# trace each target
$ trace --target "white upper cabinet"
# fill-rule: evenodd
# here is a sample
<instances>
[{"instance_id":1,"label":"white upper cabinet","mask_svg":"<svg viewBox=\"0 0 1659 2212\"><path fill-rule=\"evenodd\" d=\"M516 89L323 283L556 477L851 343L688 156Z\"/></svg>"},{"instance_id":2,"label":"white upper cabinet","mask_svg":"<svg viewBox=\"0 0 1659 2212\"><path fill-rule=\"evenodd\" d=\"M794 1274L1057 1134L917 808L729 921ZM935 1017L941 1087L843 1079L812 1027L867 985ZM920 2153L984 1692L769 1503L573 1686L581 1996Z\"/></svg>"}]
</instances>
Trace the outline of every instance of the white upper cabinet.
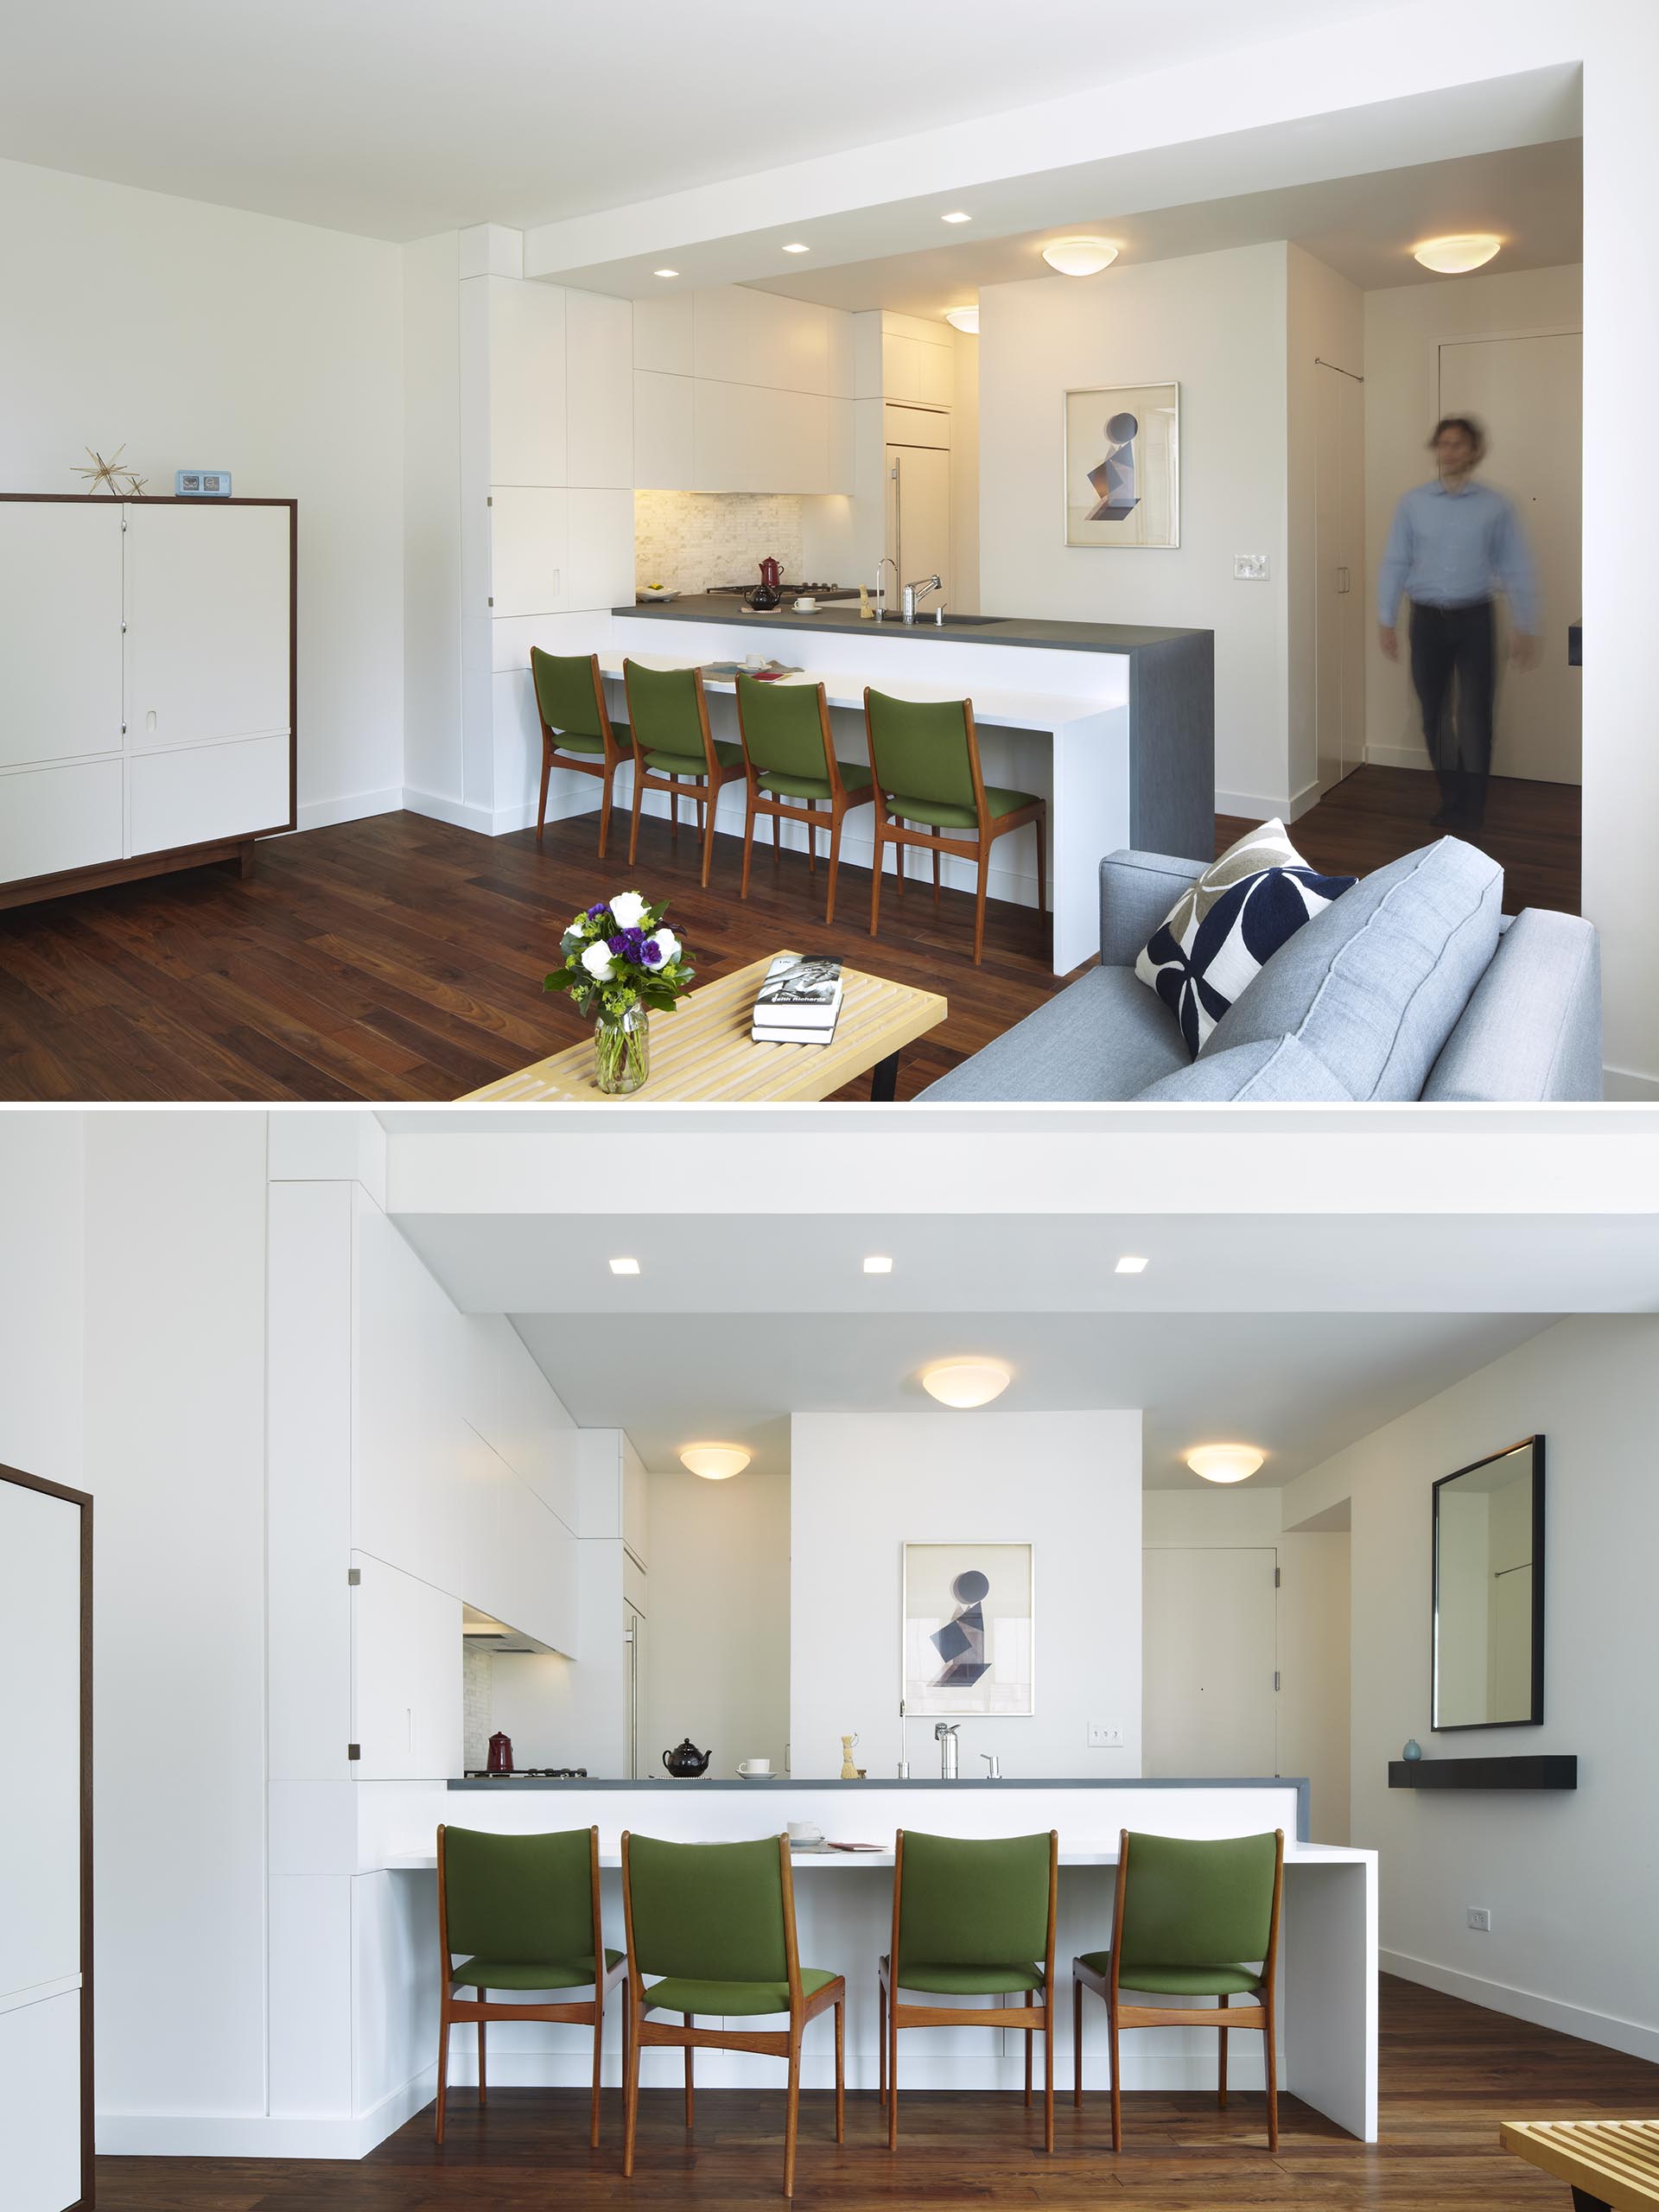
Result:
<instances>
[{"instance_id":1,"label":"white upper cabinet","mask_svg":"<svg viewBox=\"0 0 1659 2212\"><path fill-rule=\"evenodd\" d=\"M634 301L632 309L633 350L632 359L634 369L687 377L696 374L695 293L685 292Z\"/></svg>"},{"instance_id":2,"label":"white upper cabinet","mask_svg":"<svg viewBox=\"0 0 1659 2212\"><path fill-rule=\"evenodd\" d=\"M130 752L288 732L289 674L289 510L283 505L233 505L212 512L159 501L134 503L126 509L125 716Z\"/></svg>"},{"instance_id":3,"label":"white upper cabinet","mask_svg":"<svg viewBox=\"0 0 1659 2212\"><path fill-rule=\"evenodd\" d=\"M695 480L694 425L696 381L691 377L635 368L633 378L634 405L634 483L644 489L691 489Z\"/></svg>"},{"instance_id":4,"label":"white upper cabinet","mask_svg":"<svg viewBox=\"0 0 1659 2212\"><path fill-rule=\"evenodd\" d=\"M493 491L489 512L493 611L497 619L559 612L565 608L569 494L563 489L496 485Z\"/></svg>"},{"instance_id":5,"label":"white upper cabinet","mask_svg":"<svg viewBox=\"0 0 1659 2212\"><path fill-rule=\"evenodd\" d=\"M937 344L887 331L882 340L883 395L887 401L931 408L950 408L954 399L954 350L951 342Z\"/></svg>"},{"instance_id":6,"label":"white upper cabinet","mask_svg":"<svg viewBox=\"0 0 1659 2212\"><path fill-rule=\"evenodd\" d=\"M119 752L122 746L122 506L114 500L73 502L0 501L0 767Z\"/></svg>"},{"instance_id":7,"label":"white upper cabinet","mask_svg":"<svg viewBox=\"0 0 1659 2212\"><path fill-rule=\"evenodd\" d=\"M571 289L565 293L568 427L568 482L571 487L630 487L633 480L632 423L632 305L628 301Z\"/></svg>"},{"instance_id":8,"label":"white upper cabinet","mask_svg":"<svg viewBox=\"0 0 1659 2212\"><path fill-rule=\"evenodd\" d=\"M488 289L489 480L496 486L563 486L567 481L566 411L567 293L562 287L499 277L476 279Z\"/></svg>"},{"instance_id":9,"label":"white upper cabinet","mask_svg":"<svg viewBox=\"0 0 1659 2212\"><path fill-rule=\"evenodd\" d=\"M461 1601L375 1557L353 1552L351 1561L360 1579L351 1591L353 1621L353 1736L360 1754L351 1770L357 1780L433 1779L461 1774L463 1764L462 1606Z\"/></svg>"},{"instance_id":10,"label":"white upper cabinet","mask_svg":"<svg viewBox=\"0 0 1659 2212\"><path fill-rule=\"evenodd\" d=\"M815 303L796 301L737 285L697 291L695 296L695 374L701 378L827 395L832 390L830 322L833 311ZM837 372L845 373L837 349Z\"/></svg>"}]
</instances>

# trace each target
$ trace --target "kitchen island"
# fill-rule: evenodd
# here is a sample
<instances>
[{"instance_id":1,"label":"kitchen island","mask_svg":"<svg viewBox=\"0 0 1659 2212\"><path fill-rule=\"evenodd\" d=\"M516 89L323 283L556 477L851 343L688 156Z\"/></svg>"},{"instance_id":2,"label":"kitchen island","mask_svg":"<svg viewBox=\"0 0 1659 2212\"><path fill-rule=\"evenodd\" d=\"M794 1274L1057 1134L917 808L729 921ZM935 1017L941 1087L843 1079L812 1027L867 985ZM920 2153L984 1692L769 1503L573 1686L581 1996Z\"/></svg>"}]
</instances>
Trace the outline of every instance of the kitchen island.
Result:
<instances>
[{"instance_id":1,"label":"kitchen island","mask_svg":"<svg viewBox=\"0 0 1659 2212\"><path fill-rule=\"evenodd\" d=\"M1206 860L1213 855L1214 774L1213 633L1205 631L946 614L945 624L860 621L855 602L832 601L807 615L786 607L756 614L727 596L700 596L613 609L597 647L616 715L625 716L620 669L626 656L661 667L772 657L803 670L798 681L825 683L838 753L857 762L868 760L861 713L866 684L905 698L972 700L987 781L1039 792L1048 800L1054 973L1068 974L1098 951L1098 862L1106 853L1127 846ZM1035 904L1035 861L1031 837L1000 841L988 884L991 898ZM736 737L733 684L709 683L715 736ZM874 849L867 817L855 810L843 834L843 855L868 866ZM718 830L741 836L745 804L741 784L726 786L715 814ZM956 887L972 888L971 866L946 857L943 880ZM652 792L646 810L664 811L667 800ZM786 842L799 842L806 833L788 824Z\"/></svg>"},{"instance_id":2,"label":"kitchen island","mask_svg":"<svg viewBox=\"0 0 1659 2212\"><path fill-rule=\"evenodd\" d=\"M1061 1868L1056 1974L1069 1981L1071 1957L1109 1943L1120 1830L1206 1837L1284 1829L1287 1841L1280 1998L1281 2086L1364 2141L1376 2138L1376 1854L1306 1841L1306 1785L1294 1780L836 1781L782 1777L771 1782L504 1780L361 1786L360 1875L375 1874L392 1981L404 1985L410 2062L431 2064L435 2050L435 1825L511 1834L597 1826L607 1941L620 1946L620 1838L625 1829L682 1841L714 1841L779 1833L791 1821L815 1821L831 1841L873 1844L871 1852L794 1851L802 1961L846 1974L848 2086L873 2089L878 2075L875 1962L890 1938L893 1842L897 1827L980 1837L1058 1830ZM1023 2049L1016 2031L911 2031L907 2033L905 2077L919 2088L1014 2088L1023 2081ZM585 2030L527 2024L492 2033L493 2080L581 2083L590 2060ZM1123 2047L1125 2088L1209 2088L1214 2084L1215 2037L1177 2026L1137 2033ZM709 2087L772 2081L765 2061L725 2052L705 2060ZM1084 2088L1103 2090L1109 2081L1103 2023L1097 2006L1085 2010ZM1238 2036L1233 2059L1236 2086L1261 2087L1259 2038ZM1062 1990L1056 2079L1069 2085L1071 2063L1070 1993ZM646 2085L671 2083L678 2054L647 2054ZM450 2081L470 2080L470 2037L455 2037ZM810 2087L830 2082L828 2056L808 2050L806 2079ZM607 2028L607 2080L618 2079L620 2015Z\"/></svg>"}]
</instances>

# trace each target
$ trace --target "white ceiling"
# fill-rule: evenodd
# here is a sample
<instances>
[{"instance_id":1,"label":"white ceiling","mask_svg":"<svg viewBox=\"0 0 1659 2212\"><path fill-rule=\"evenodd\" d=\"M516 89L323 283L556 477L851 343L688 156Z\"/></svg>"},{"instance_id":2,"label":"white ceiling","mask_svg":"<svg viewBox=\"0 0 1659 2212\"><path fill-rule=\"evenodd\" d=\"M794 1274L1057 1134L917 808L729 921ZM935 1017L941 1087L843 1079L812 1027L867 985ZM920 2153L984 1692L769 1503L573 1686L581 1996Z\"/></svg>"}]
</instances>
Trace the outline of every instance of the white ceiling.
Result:
<instances>
[{"instance_id":1,"label":"white ceiling","mask_svg":"<svg viewBox=\"0 0 1659 2212\"><path fill-rule=\"evenodd\" d=\"M607 208L1132 78L1205 52L1227 52L1378 11L1378 0L1024 0L1013 18L1002 0L950 0L948 8L791 8L760 0L692 9L665 0L597 7L562 0L52 0L50 6L10 6L0 18L0 156L395 240L486 220L522 227Z\"/></svg>"},{"instance_id":2,"label":"white ceiling","mask_svg":"<svg viewBox=\"0 0 1659 2212\"><path fill-rule=\"evenodd\" d=\"M971 237L947 245L817 270L803 256L779 276L752 278L753 287L856 312L876 308L929 318L974 300L981 286L1050 276L1040 249L1056 237L1076 232L1107 238L1120 248L1116 264L1093 282L1109 287L1115 271L1128 265L1288 238L1365 290L1442 280L1410 257L1413 245L1432 237L1487 231L1505 240L1496 270L1562 266L1582 259L1582 141L1570 138L1386 171L1122 215L1106 208L1083 208L1069 221L1003 237Z\"/></svg>"},{"instance_id":3,"label":"white ceiling","mask_svg":"<svg viewBox=\"0 0 1659 2212\"><path fill-rule=\"evenodd\" d=\"M1180 1456L1198 1442L1245 1440L1269 1453L1254 1486L1281 1484L1539 1332L1555 1317L1533 1314L1205 1314L1175 1316L1003 1313L965 1316L742 1314L702 1312L623 1328L602 1314L515 1315L515 1326L580 1424L625 1427L650 1468L672 1471L683 1443L714 1438L751 1448L757 1477L788 1469L788 1414L799 1411L938 1411L916 1379L920 1366L942 1357L985 1353L1007 1360L1015 1377L995 1405L1001 1411L1144 1408L1147 1487L1205 1489Z\"/></svg>"}]
</instances>

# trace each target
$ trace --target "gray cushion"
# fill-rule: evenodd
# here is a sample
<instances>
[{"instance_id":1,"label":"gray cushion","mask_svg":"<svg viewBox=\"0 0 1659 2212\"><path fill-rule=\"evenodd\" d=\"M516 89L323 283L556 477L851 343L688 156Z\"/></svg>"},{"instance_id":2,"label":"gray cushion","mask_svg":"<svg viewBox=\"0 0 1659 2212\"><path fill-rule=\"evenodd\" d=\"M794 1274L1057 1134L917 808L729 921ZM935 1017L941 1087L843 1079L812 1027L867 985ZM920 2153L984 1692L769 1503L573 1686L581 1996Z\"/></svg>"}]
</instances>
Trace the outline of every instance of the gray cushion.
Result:
<instances>
[{"instance_id":1,"label":"gray cushion","mask_svg":"<svg viewBox=\"0 0 1659 2212\"><path fill-rule=\"evenodd\" d=\"M1294 1035L1274 1040L1266 1039L1205 1056L1150 1086L1140 1095L1140 1103L1351 1103L1351 1095L1317 1057Z\"/></svg>"},{"instance_id":2,"label":"gray cushion","mask_svg":"<svg viewBox=\"0 0 1659 2212\"><path fill-rule=\"evenodd\" d=\"M1576 917L1548 910L1525 909L1504 931L1495 954L1437 1060L1421 1095L1426 1101L1464 1103L1601 1099L1603 1082L1598 937L1592 925Z\"/></svg>"},{"instance_id":3,"label":"gray cushion","mask_svg":"<svg viewBox=\"0 0 1659 2212\"><path fill-rule=\"evenodd\" d=\"M1137 981L1131 968L1096 967L976 1055L918 1095L925 1100L1117 1101L1134 1099L1158 1078L1189 1064L1176 1021L1162 1002Z\"/></svg>"},{"instance_id":4,"label":"gray cushion","mask_svg":"<svg viewBox=\"0 0 1659 2212\"><path fill-rule=\"evenodd\" d=\"M1497 938L1503 877L1497 863L1459 839L1446 838L1370 875L1295 933L1273 957L1212 1031L1200 1058L1241 1045L1296 1035L1356 1100L1415 1100L1493 954Z\"/></svg>"},{"instance_id":5,"label":"gray cushion","mask_svg":"<svg viewBox=\"0 0 1659 2212\"><path fill-rule=\"evenodd\" d=\"M1181 893L1205 871L1205 861L1120 849L1101 861L1099 873L1101 928L1100 959L1103 964L1133 968L1142 946Z\"/></svg>"}]
</instances>

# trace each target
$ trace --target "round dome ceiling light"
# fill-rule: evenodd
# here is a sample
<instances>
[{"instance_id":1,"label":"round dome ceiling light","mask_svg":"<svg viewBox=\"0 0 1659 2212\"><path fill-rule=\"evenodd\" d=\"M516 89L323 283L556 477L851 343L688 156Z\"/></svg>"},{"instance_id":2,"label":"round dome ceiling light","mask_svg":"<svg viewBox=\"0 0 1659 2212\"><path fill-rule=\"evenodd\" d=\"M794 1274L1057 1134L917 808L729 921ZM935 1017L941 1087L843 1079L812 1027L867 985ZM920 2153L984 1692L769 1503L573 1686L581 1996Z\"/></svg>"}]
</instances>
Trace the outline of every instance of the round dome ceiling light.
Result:
<instances>
[{"instance_id":1,"label":"round dome ceiling light","mask_svg":"<svg viewBox=\"0 0 1659 2212\"><path fill-rule=\"evenodd\" d=\"M920 1378L924 1387L935 1400L952 1408L966 1409L983 1406L1001 1394L1011 1379L1010 1370L998 1362L977 1358L962 1358L940 1363L922 1371Z\"/></svg>"},{"instance_id":2,"label":"round dome ceiling light","mask_svg":"<svg viewBox=\"0 0 1659 2212\"><path fill-rule=\"evenodd\" d=\"M707 1479L717 1481L731 1478L742 1471L751 1462L752 1454L741 1447L727 1444L704 1443L688 1446L680 1452L681 1463L690 1471Z\"/></svg>"},{"instance_id":3,"label":"round dome ceiling light","mask_svg":"<svg viewBox=\"0 0 1659 2212\"><path fill-rule=\"evenodd\" d=\"M1235 1484L1247 1479L1262 1465L1266 1455L1260 1450L1246 1445L1224 1444L1193 1448L1185 1457L1188 1468L1207 1481L1220 1484Z\"/></svg>"},{"instance_id":4,"label":"round dome ceiling light","mask_svg":"<svg viewBox=\"0 0 1659 2212\"><path fill-rule=\"evenodd\" d=\"M1503 241L1493 234L1467 234L1433 238L1413 248L1413 257L1422 265L1436 273L1466 273L1488 263L1499 251Z\"/></svg>"},{"instance_id":5,"label":"round dome ceiling light","mask_svg":"<svg viewBox=\"0 0 1659 2212\"><path fill-rule=\"evenodd\" d=\"M977 303L945 311L944 319L956 329L968 334L978 335L980 311Z\"/></svg>"},{"instance_id":6,"label":"round dome ceiling light","mask_svg":"<svg viewBox=\"0 0 1659 2212\"><path fill-rule=\"evenodd\" d=\"M1087 276L1102 271L1116 259L1119 248L1108 241L1096 237L1075 237L1056 240L1041 249L1044 260L1059 273L1072 276Z\"/></svg>"}]
</instances>

